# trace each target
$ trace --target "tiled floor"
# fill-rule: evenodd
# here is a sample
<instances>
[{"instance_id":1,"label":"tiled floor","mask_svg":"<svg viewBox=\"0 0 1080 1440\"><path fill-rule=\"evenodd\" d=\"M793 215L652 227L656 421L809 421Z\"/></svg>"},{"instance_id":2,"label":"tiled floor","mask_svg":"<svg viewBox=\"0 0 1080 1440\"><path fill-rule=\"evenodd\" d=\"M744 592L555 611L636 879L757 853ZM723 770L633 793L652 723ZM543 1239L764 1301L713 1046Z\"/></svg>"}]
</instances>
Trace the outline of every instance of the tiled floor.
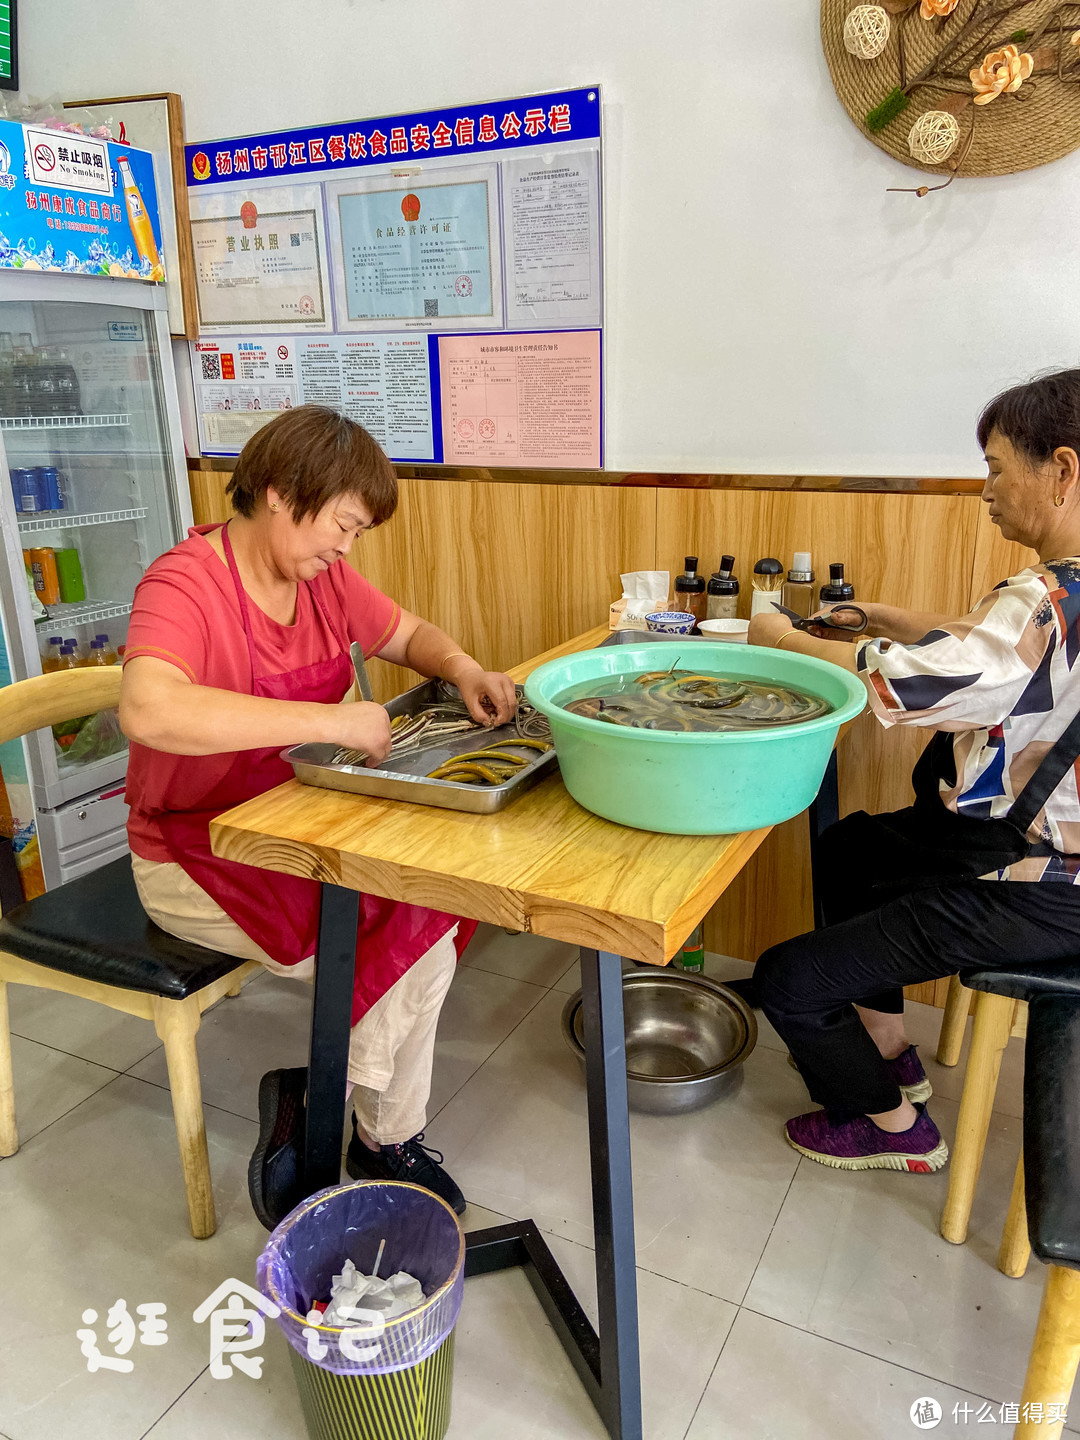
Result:
<instances>
[{"instance_id":1,"label":"tiled floor","mask_svg":"<svg viewBox=\"0 0 1080 1440\"><path fill-rule=\"evenodd\" d=\"M999 1405L1018 1399L1040 1295L1042 1268L1034 1263L1023 1281L1004 1279L993 1264L1020 1138L1022 1055L1016 1041L1007 1054L969 1244L952 1248L936 1232L946 1176L841 1175L800 1159L781 1139L781 1121L807 1106L805 1093L774 1032L765 1024L740 1095L678 1120L633 1116L645 1433L649 1440L896 1440L917 1433L908 1412L917 1397L934 1396L945 1410L940 1434L1009 1435ZM162 1051L150 1025L77 1001L14 987L10 993L22 1151L0 1164L0 1440L186 1440L193 1436L305 1440L284 1342L271 1327L261 1379L210 1376L207 1334L192 1312L226 1277L249 1280L265 1237L246 1200L246 1162L255 1138L257 1078L272 1066L303 1063L310 990L297 983L262 975L204 1018L199 1044L219 1229L213 1240L194 1242L188 1232ZM575 954L565 945L488 929L479 934L456 978L440 1026L429 1132L471 1200L466 1228L532 1215L595 1320L584 1094L581 1071L558 1033L561 1007L577 983ZM522 1274L509 1272L468 1282L458 1337L451 1440L582 1440L605 1435ZM128 1304L167 1303L168 1345L132 1348L132 1373L89 1372L74 1334L87 1307L104 1315L120 1296ZM932 1111L951 1139L963 1074L927 1064L937 1092ZM916 1005L909 1016L913 1035L931 1055L941 1013ZM718 977L747 973L739 962L710 960Z\"/></svg>"}]
</instances>

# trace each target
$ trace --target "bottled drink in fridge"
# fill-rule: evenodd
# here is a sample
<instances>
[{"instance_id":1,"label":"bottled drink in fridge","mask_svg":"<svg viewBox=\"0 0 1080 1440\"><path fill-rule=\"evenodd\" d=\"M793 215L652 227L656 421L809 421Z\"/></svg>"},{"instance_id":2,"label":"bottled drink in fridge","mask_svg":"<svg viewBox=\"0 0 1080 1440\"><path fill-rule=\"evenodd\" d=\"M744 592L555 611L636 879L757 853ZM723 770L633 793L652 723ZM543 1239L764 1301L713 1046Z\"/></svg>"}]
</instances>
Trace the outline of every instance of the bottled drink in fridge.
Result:
<instances>
[{"instance_id":1,"label":"bottled drink in fridge","mask_svg":"<svg viewBox=\"0 0 1080 1440\"><path fill-rule=\"evenodd\" d=\"M100 639L94 639L90 644L90 654L86 663L90 666L106 666L112 663L107 655L104 642Z\"/></svg>"},{"instance_id":2,"label":"bottled drink in fridge","mask_svg":"<svg viewBox=\"0 0 1080 1440\"><path fill-rule=\"evenodd\" d=\"M63 643L62 637L52 635L48 640L46 650L42 658L42 667L43 673L52 673L62 668L60 662Z\"/></svg>"}]
</instances>

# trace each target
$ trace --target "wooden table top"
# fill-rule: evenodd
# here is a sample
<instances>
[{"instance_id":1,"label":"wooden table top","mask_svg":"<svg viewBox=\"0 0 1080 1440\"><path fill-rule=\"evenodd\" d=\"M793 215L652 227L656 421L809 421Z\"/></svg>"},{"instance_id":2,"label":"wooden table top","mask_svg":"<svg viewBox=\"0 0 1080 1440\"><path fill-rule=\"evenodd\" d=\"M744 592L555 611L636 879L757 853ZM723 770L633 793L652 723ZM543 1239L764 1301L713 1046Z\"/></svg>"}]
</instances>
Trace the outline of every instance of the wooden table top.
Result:
<instances>
[{"instance_id":1,"label":"wooden table top","mask_svg":"<svg viewBox=\"0 0 1080 1440\"><path fill-rule=\"evenodd\" d=\"M311 878L657 964L666 964L764 839L768 829L727 836L673 836L631 829L604 820L576 805L557 774L539 784L501 813L477 815L321 789L290 781L221 815L209 828L214 854L257 867ZM609 632L600 627L509 671L518 683L544 661L595 647Z\"/></svg>"}]
</instances>

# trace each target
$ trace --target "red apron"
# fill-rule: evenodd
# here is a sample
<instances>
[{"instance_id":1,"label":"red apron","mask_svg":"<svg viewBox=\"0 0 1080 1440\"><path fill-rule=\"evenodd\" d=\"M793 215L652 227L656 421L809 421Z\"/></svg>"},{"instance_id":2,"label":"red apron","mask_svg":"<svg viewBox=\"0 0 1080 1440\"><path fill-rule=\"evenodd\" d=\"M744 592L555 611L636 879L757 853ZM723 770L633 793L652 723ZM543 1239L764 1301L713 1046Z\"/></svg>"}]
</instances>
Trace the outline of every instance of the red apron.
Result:
<instances>
[{"instance_id":1,"label":"red apron","mask_svg":"<svg viewBox=\"0 0 1080 1440\"><path fill-rule=\"evenodd\" d=\"M204 798L204 810L164 813L157 817L161 835L172 857L270 957L282 964L295 964L315 952L321 889L318 881L259 869L212 855L208 823L219 814L292 778L292 768L281 756L279 747L240 751ZM456 922L459 926L455 944L460 957L477 924L444 913L361 893L352 1007L352 1025ZM226 525L222 530L223 546L236 591L251 664L253 695L281 700L335 704L341 701L354 678L347 643L313 586L308 588L340 650L332 658L276 675L260 675L245 592L241 583Z\"/></svg>"}]
</instances>

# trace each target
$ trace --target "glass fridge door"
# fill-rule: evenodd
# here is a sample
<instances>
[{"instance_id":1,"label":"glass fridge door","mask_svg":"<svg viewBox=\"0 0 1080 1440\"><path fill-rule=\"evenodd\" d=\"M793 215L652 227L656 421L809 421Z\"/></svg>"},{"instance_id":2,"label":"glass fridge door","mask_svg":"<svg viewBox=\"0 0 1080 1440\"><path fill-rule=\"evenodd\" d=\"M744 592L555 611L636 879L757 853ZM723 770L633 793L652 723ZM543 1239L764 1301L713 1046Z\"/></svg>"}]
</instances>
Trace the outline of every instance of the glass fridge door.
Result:
<instances>
[{"instance_id":1,"label":"glass fridge door","mask_svg":"<svg viewBox=\"0 0 1080 1440\"><path fill-rule=\"evenodd\" d=\"M1 483L0 508L5 534L4 610L9 634L19 636L21 652L12 655L17 679L68 666L118 663L136 585L151 560L178 541L190 516L165 314L152 287L68 278L64 298L51 298L64 279L21 275L23 299L10 299L7 284L0 291L0 428L9 484ZM36 800L47 808L84 795L124 776L126 748L112 711L79 725L38 732L29 742Z\"/></svg>"}]
</instances>

